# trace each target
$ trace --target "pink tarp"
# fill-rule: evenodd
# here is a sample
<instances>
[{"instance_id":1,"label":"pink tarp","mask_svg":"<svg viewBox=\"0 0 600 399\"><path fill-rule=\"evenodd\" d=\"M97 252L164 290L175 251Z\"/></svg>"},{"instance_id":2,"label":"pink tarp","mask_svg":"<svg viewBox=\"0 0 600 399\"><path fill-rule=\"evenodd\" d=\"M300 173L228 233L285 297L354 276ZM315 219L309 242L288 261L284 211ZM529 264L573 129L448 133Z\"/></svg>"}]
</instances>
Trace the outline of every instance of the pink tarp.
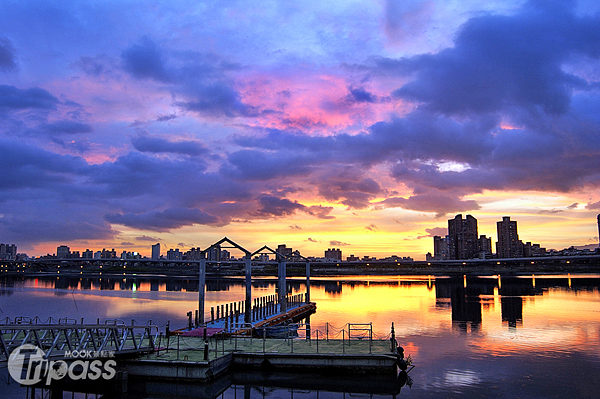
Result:
<instances>
[{"instance_id":1,"label":"pink tarp","mask_svg":"<svg viewBox=\"0 0 600 399\"><path fill-rule=\"evenodd\" d=\"M182 336L187 337L203 337L204 332L204 328L196 328L182 333ZM218 333L224 330L221 328L209 328L211 327L207 328L207 336L212 336L217 333Z\"/></svg>"}]
</instances>

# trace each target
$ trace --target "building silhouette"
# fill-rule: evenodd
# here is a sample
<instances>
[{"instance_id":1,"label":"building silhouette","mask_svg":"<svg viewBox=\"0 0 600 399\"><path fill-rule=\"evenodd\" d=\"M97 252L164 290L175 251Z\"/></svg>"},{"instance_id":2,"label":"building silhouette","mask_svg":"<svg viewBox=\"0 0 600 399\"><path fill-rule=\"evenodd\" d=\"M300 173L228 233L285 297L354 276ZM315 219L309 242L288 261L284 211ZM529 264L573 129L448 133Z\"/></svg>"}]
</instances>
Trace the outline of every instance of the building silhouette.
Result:
<instances>
[{"instance_id":1,"label":"building silhouette","mask_svg":"<svg viewBox=\"0 0 600 399\"><path fill-rule=\"evenodd\" d=\"M327 251L325 251L325 259L338 260L342 260L342 250L338 248L339 249L331 248L327 248Z\"/></svg>"},{"instance_id":2,"label":"building silhouette","mask_svg":"<svg viewBox=\"0 0 600 399\"><path fill-rule=\"evenodd\" d=\"M153 245L152 246L151 259L158 260L156 259L160 259L161 253L160 247L160 243L158 243Z\"/></svg>"},{"instance_id":3,"label":"building silhouette","mask_svg":"<svg viewBox=\"0 0 600 399\"><path fill-rule=\"evenodd\" d=\"M501 221L497 221L497 232L498 238L496 251L498 258L514 258L523 256L523 246L518 236L517 229L517 221L510 221L510 217L504 216Z\"/></svg>"},{"instance_id":4,"label":"building silhouette","mask_svg":"<svg viewBox=\"0 0 600 399\"><path fill-rule=\"evenodd\" d=\"M448 220L448 259L452 260L477 258L479 255L478 230L477 223L477 219L470 215L466 215L465 219L462 218L462 214L457 214L454 219Z\"/></svg>"},{"instance_id":5,"label":"building silhouette","mask_svg":"<svg viewBox=\"0 0 600 399\"><path fill-rule=\"evenodd\" d=\"M14 244L7 244L1 243L0 246L0 260L16 260L17 250L17 246Z\"/></svg>"},{"instance_id":6,"label":"building silhouette","mask_svg":"<svg viewBox=\"0 0 600 399\"><path fill-rule=\"evenodd\" d=\"M599 249L600 247L600 214L598 214L597 219L598 224L599 240Z\"/></svg>"}]
</instances>

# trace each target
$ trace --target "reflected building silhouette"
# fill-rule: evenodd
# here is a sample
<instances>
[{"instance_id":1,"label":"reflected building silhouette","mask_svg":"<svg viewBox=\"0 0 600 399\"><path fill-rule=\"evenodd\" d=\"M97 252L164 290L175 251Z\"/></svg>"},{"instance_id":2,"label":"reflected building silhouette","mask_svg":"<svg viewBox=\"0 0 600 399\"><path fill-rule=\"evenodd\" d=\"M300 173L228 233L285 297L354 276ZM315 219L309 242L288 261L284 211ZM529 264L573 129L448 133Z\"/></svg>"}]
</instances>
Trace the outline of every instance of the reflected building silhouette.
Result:
<instances>
[{"instance_id":1,"label":"reflected building silhouette","mask_svg":"<svg viewBox=\"0 0 600 399\"><path fill-rule=\"evenodd\" d=\"M342 284L341 282L333 281L329 281L324 283L324 288L326 293L330 294L337 295L342 293Z\"/></svg>"}]
</instances>

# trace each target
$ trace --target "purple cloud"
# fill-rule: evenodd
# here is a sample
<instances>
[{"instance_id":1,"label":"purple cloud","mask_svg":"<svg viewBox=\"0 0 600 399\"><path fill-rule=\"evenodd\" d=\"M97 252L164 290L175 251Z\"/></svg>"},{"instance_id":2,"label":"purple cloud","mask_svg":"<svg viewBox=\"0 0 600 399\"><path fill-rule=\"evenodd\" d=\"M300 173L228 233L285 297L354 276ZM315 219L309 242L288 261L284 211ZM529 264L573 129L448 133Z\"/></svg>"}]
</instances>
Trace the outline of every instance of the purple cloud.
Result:
<instances>
[{"instance_id":1,"label":"purple cloud","mask_svg":"<svg viewBox=\"0 0 600 399\"><path fill-rule=\"evenodd\" d=\"M139 135L131 140L134 148L141 152L158 153L173 153L194 156L202 155L208 153L207 149L201 142L189 140L171 141L157 137L153 137L146 135Z\"/></svg>"},{"instance_id":2,"label":"purple cloud","mask_svg":"<svg viewBox=\"0 0 600 399\"><path fill-rule=\"evenodd\" d=\"M16 56L16 52L10 41L6 38L0 37L0 71L11 71L17 68Z\"/></svg>"},{"instance_id":3,"label":"purple cloud","mask_svg":"<svg viewBox=\"0 0 600 399\"><path fill-rule=\"evenodd\" d=\"M16 87L8 85L0 85L0 111L5 110L39 109L56 109L56 108L60 101L46 90L40 88L20 89Z\"/></svg>"},{"instance_id":4,"label":"purple cloud","mask_svg":"<svg viewBox=\"0 0 600 399\"><path fill-rule=\"evenodd\" d=\"M213 215L208 214L198 209L180 208L170 208L163 211L154 211L137 214L130 213L126 214L107 214L105 217L108 222L127 226L140 229L158 231L169 231L184 226L188 226L198 224L210 225L219 223L219 218Z\"/></svg>"}]
</instances>

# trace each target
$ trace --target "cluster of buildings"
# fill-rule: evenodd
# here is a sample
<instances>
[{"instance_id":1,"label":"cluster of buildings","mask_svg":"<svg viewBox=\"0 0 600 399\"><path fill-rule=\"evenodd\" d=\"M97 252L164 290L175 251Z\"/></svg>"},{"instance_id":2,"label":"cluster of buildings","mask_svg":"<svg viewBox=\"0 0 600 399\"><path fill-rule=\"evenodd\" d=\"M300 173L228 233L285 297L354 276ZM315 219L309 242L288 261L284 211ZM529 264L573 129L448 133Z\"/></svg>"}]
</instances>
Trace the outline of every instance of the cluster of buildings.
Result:
<instances>
[{"instance_id":1,"label":"cluster of buildings","mask_svg":"<svg viewBox=\"0 0 600 399\"><path fill-rule=\"evenodd\" d=\"M448 221L448 234L444 237L434 235L434 254L427 253L427 260L456 260L465 259L516 258L546 255L547 251L538 244L520 241L517 230L517 222L510 220L509 216L504 216L501 221L497 221L497 231L496 254L493 253L491 238L478 234L477 219L470 215L463 218L461 213Z\"/></svg>"},{"instance_id":2,"label":"cluster of buildings","mask_svg":"<svg viewBox=\"0 0 600 399\"><path fill-rule=\"evenodd\" d=\"M14 244L8 244L0 243L0 260L17 260L17 246Z\"/></svg>"}]
</instances>

